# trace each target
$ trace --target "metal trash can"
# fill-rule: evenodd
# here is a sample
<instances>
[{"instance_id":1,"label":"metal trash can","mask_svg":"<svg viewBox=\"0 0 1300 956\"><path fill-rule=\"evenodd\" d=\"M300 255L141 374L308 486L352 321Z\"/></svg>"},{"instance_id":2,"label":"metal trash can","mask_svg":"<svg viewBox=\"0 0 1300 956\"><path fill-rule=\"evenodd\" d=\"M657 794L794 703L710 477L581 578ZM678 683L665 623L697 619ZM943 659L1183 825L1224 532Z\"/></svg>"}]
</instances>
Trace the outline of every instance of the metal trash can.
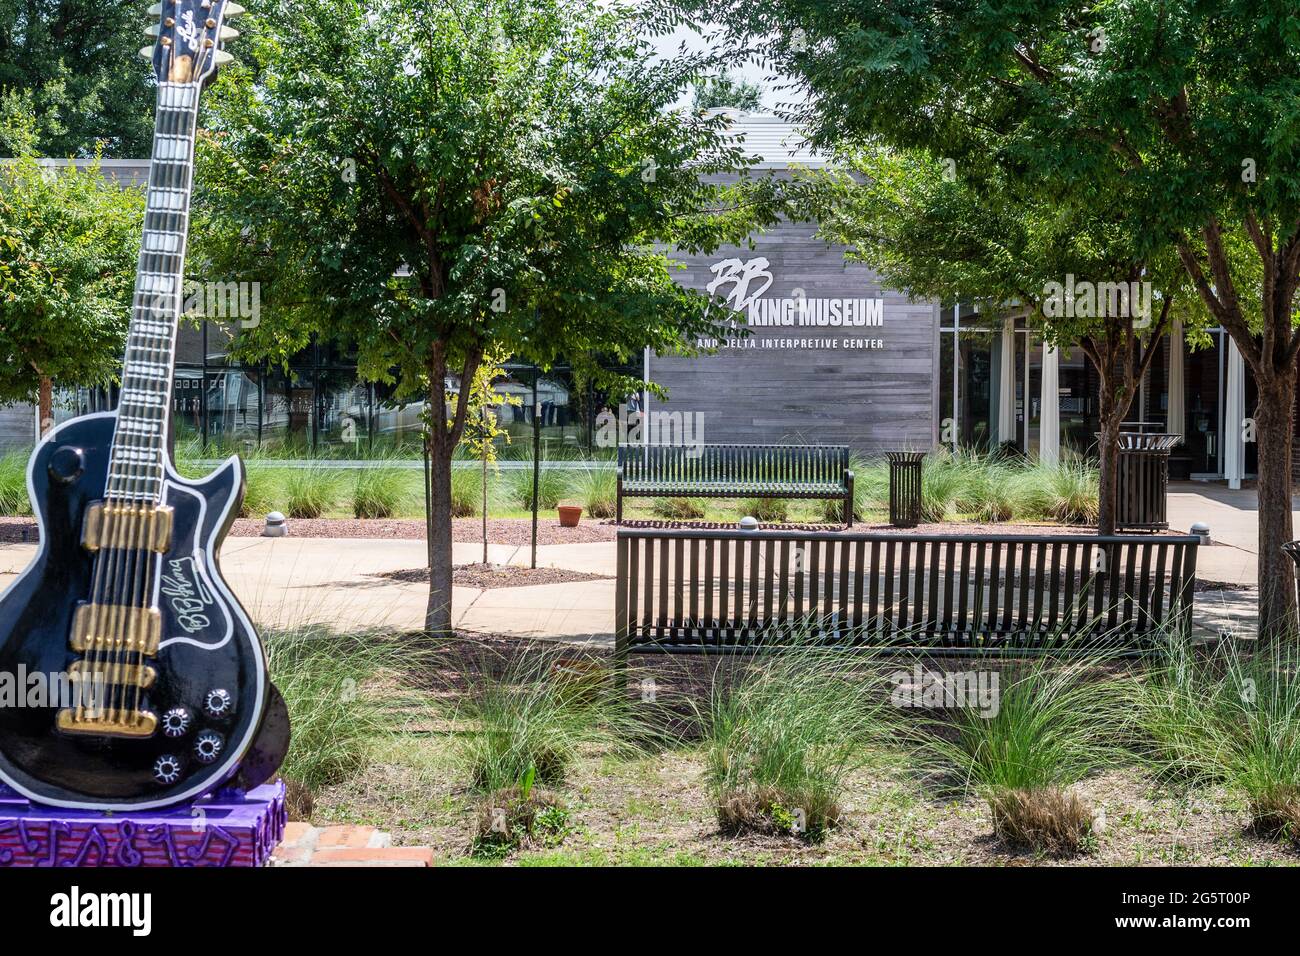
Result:
<instances>
[{"instance_id":1,"label":"metal trash can","mask_svg":"<svg viewBox=\"0 0 1300 956\"><path fill-rule=\"evenodd\" d=\"M1117 479L1116 524L1120 529L1155 531L1168 529L1167 508L1167 491L1169 476L1169 461L1171 449L1182 440L1178 434L1126 432L1119 432L1119 457Z\"/></svg>"},{"instance_id":2,"label":"metal trash can","mask_svg":"<svg viewBox=\"0 0 1300 956\"><path fill-rule=\"evenodd\" d=\"M922 463L925 452L887 452L889 464L889 487L890 521L893 526L903 528L914 527L921 521L922 485Z\"/></svg>"}]
</instances>

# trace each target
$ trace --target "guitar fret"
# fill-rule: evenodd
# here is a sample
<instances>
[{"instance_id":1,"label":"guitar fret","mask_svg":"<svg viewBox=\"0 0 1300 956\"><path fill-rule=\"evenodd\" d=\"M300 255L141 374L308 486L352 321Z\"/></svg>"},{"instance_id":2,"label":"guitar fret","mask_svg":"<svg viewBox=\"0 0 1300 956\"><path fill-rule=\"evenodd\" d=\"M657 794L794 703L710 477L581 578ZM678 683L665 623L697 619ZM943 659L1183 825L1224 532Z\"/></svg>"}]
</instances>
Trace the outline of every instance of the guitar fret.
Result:
<instances>
[{"instance_id":1,"label":"guitar fret","mask_svg":"<svg viewBox=\"0 0 1300 956\"><path fill-rule=\"evenodd\" d=\"M159 83L144 227L133 305L133 315L125 353L115 436L110 459L108 496L126 500L158 501L163 480L164 442L168 429L176 322L182 303L184 267L193 174L194 130L198 97L198 84Z\"/></svg>"},{"instance_id":2,"label":"guitar fret","mask_svg":"<svg viewBox=\"0 0 1300 956\"><path fill-rule=\"evenodd\" d=\"M147 407L161 407L164 402L164 396L159 393L153 393L141 388L122 389L121 398L123 403L136 404Z\"/></svg>"}]
</instances>

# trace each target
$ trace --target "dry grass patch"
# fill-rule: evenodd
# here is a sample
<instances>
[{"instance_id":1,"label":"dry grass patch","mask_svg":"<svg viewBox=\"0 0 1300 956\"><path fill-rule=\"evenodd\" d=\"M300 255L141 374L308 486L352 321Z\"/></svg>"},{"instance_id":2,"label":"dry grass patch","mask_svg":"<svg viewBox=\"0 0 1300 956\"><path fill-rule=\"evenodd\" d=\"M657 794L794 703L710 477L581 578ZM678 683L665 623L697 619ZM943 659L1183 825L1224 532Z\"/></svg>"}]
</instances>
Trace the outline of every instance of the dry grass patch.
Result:
<instances>
[{"instance_id":1,"label":"dry grass patch","mask_svg":"<svg viewBox=\"0 0 1300 956\"><path fill-rule=\"evenodd\" d=\"M1053 787L1039 789L1023 790L1019 789L996 791L988 799L995 835L1011 846L1040 851L1056 856L1074 855L1087 849L1094 830L1094 814L1075 793Z\"/></svg>"}]
</instances>

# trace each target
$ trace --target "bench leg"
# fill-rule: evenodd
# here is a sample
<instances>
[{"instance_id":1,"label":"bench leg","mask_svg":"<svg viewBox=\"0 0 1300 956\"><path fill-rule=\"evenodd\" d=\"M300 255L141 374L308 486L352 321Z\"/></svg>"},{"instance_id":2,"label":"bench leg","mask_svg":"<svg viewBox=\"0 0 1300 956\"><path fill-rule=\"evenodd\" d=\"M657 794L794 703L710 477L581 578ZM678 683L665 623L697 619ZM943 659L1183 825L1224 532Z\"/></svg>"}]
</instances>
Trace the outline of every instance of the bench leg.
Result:
<instances>
[{"instance_id":1,"label":"bench leg","mask_svg":"<svg viewBox=\"0 0 1300 956\"><path fill-rule=\"evenodd\" d=\"M854 519L854 491L853 480L849 479L846 486L847 489L844 501L844 512L846 524L846 528L852 528Z\"/></svg>"},{"instance_id":2,"label":"bench leg","mask_svg":"<svg viewBox=\"0 0 1300 956\"><path fill-rule=\"evenodd\" d=\"M621 526L623 518L623 498L621 485L621 481L616 492L616 526Z\"/></svg>"}]
</instances>

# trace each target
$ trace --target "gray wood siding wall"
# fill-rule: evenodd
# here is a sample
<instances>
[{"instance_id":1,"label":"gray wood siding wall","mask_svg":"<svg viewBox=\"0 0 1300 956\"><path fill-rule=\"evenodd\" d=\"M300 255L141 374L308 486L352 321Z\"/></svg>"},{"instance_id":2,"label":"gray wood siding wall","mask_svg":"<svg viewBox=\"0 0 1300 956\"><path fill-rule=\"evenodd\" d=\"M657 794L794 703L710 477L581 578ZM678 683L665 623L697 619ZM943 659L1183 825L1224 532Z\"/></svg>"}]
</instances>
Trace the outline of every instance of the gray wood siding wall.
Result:
<instances>
[{"instance_id":1,"label":"gray wood siding wall","mask_svg":"<svg viewBox=\"0 0 1300 956\"><path fill-rule=\"evenodd\" d=\"M750 330L756 348L720 349L716 354L691 358L650 356L650 379L670 390L667 403L651 399L650 410L701 413L705 442L777 443L796 442L847 444L867 455L897 448L931 449L937 439L939 355L937 302L909 302L905 295L883 288L869 268L844 260L844 249L817 239L810 224L783 223L756 237L754 250L733 247L705 257L673 256L686 267L676 276L683 285L702 290L715 278L709 267L726 258L767 258L773 281L762 297L796 297L799 288L807 298L882 298L883 325L876 327L760 327ZM814 348L762 348L763 340L792 338L877 338L885 344L878 349Z\"/></svg>"},{"instance_id":2,"label":"gray wood siding wall","mask_svg":"<svg viewBox=\"0 0 1300 956\"><path fill-rule=\"evenodd\" d=\"M34 441L35 413L33 405L26 403L19 403L10 405L0 406L0 450L31 447Z\"/></svg>"}]
</instances>

